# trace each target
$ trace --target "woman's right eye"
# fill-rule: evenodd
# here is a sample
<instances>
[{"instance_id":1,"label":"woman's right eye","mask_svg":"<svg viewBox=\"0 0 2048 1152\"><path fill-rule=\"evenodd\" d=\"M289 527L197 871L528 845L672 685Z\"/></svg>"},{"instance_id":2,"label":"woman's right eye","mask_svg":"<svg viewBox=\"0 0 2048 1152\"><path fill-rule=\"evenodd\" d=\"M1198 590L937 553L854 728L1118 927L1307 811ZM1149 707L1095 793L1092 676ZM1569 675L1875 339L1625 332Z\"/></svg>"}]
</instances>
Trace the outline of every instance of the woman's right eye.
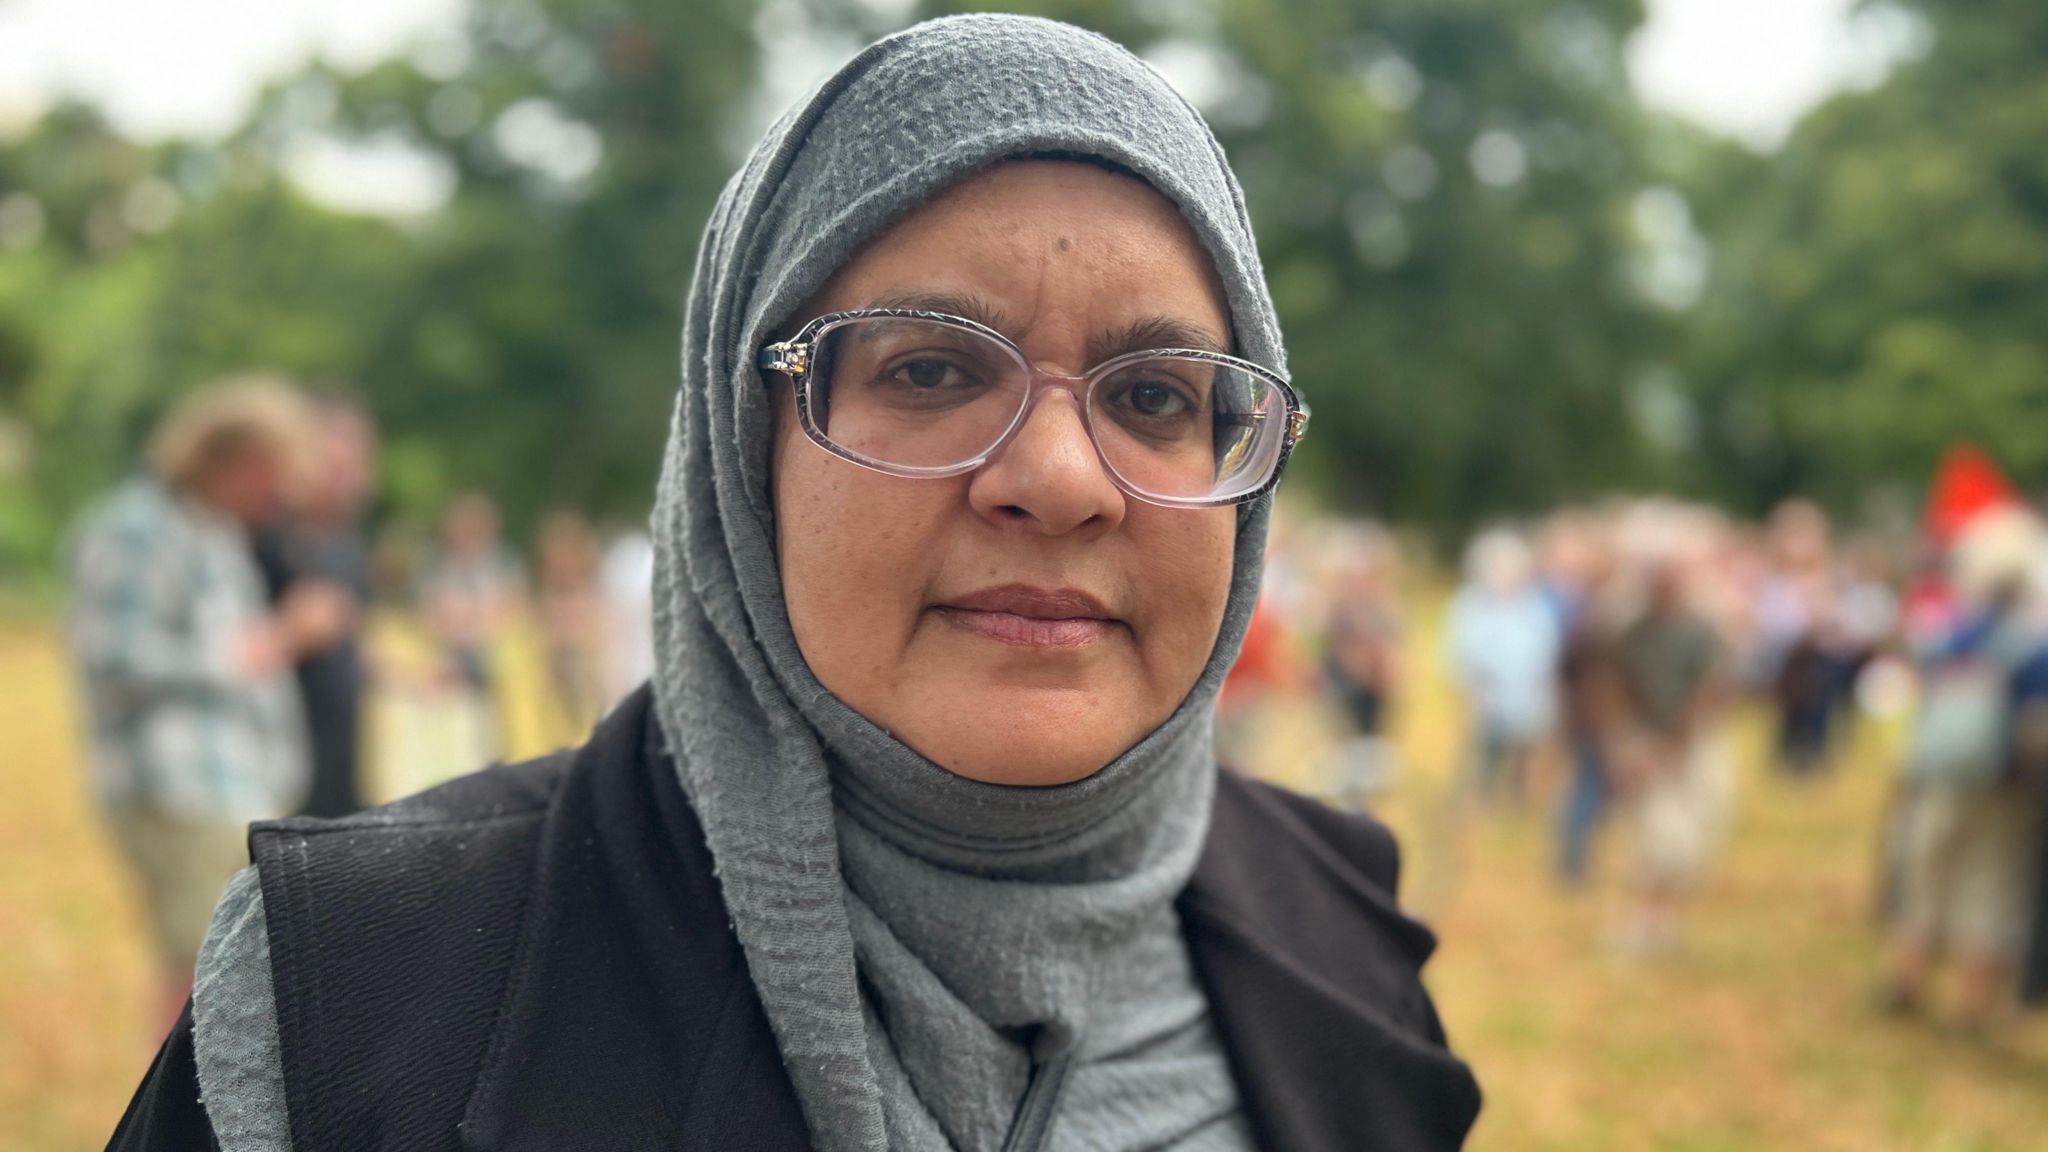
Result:
<instances>
[{"instance_id":1,"label":"woman's right eye","mask_svg":"<svg viewBox=\"0 0 2048 1152\"><path fill-rule=\"evenodd\" d=\"M885 368L877 377L879 383L901 391L932 397L941 393L956 394L977 389L984 384L983 374L972 365L951 357L928 354L916 354L899 358Z\"/></svg>"},{"instance_id":2,"label":"woman's right eye","mask_svg":"<svg viewBox=\"0 0 2048 1152\"><path fill-rule=\"evenodd\" d=\"M936 358L919 358L900 363L893 374L914 388L921 390L932 390L959 384L963 375L954 365L945 360Z\"/></svg>"}]
</instances>

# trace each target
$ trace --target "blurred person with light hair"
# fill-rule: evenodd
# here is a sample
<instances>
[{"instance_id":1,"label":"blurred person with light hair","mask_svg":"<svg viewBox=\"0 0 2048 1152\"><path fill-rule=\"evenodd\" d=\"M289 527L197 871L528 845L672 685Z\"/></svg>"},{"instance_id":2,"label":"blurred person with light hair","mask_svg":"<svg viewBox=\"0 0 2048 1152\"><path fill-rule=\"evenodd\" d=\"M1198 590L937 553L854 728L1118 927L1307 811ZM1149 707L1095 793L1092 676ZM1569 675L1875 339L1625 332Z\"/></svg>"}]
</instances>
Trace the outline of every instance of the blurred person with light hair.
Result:
<instances>
[{"instance_id":1,"label":"blurred person with light hair","mask_svg":"<svg viewBox=\"0 0 2048 1152\"><path fill-rule=\"evenodd\" d=\"M2048 637L2037 611L2043 592L2036 575L2048 532L2030 511L2011 506L1977 516L1957 537L1949 560L1962 610L1954 628L1925 659L1922 700L1906 758L1905 790L1896 825L1899 842L1898 902L1890 946L1884 1004L1895 1013L1920 1010L1938 957L1950 957L1957 972L1956 1014L1963 1026L1978 1031L1991 1024L2026 941L2030 853L2039 834L2037 804L2028 796L2023 775L2048 754L2038 699L2023 710L2016 694L2020 672L2034 663Z\"/></svg>"},{"instance_id":2,"label":"blurred person with light hair","mask_svg":"<svg viewBox=\"0 0 2048 1152\"><path fill-rule=\"evenodd\" d=\"M294 655L330 627L335 605L319 597L289 601L273 612L250 552L250 530L280 512L307 472L308 414L303 399L285 383L247 377L196 391L175 404L148 441L145 467L82 516L69 543L70 640L81 674L93 780L101 806L144 891L159 967L155 1022L168 1028L191 988L194 961L214 904L229 879L247 862L246 824L291 814L304 795L307 777L305 735L290 672Z\"/></svg>"},{"instance_id":3,"label":"blurred person with light hair","mask_svg":"<svg viewBox=\"0 0 2048 1152\"><path fill-rule=\"evenodd\" d=\"M1475 538L1467 552L1467 579L1450 603L1447 639L1452 670L1467 699L1471 725L1471 784L1481 799L1495 800L1505 794L1518 802L1524 797L1531 755L1555 723L1557 673L1563 635L1553 608L1536 582L1535 555L1525 538L1510 529L1492 529Z\"/></svg>"}]
</instances>

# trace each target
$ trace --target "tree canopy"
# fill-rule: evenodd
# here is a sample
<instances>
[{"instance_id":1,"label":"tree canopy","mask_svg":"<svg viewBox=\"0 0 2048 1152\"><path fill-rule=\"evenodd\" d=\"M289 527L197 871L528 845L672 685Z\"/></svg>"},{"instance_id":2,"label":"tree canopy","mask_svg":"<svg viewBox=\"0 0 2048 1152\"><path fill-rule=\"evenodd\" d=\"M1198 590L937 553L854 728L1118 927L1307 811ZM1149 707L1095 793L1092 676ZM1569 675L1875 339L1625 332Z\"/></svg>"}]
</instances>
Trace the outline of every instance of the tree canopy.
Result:
<instances>
[{"instance_id":1,"label":"tree canopy","mask_svg":"<svg viewBox=\"0 0 2048 1152\"><path fill-rule=\"evenodd\" d=\"M1931 49L1876 90L1834 100L1775 154L1759 156L1643 114L1629 89L1620 49L1643 15L1635 0L1036 0L1023 7L1104 31L1155 63L1209 116L1245 185L1297 380L1317 412L1293 482L1328 504L1452 530L1479 518L1626 487L1673 486L1753 504L1799 489L1847 501L1868 485L1917 472L1950 437L1975 437L2028 477L2048 469L2048 440L2029 431L2043 405L2042 268L2048 261L2048 17L2021 3L1916 2ZM86 107L64 106L0 148L0 563L42 565L62 520L130 463L139 434L172 396L223 374L261 368L355 390L386 429L386 501L398 516L424 515L460 486L493 491L521 523L554 504L622 518L645 514L672 405L681 306L699 231L720 187L780 103L867 38L960 4L805 0L475 0L465 36L350 73L317 63L268 89L240 128L221 141L128 142ZM336 142L394 151L449 189L441 207L411 218L348 213L310 199L292 175L311 151ZM1659 285L1675 243L1712 253L1705 287Z\"/></svg>"},{"instance_id":2,"label":"tree canopy","mask_svg":"<svg viewBox=\"0 0 2048 1152\"><path fill-rule=\"evenodd\" d=\"M1919 480L1951 442L1973 441L2031 485L2048 475L2048 192L2048 12L2037 5L1926 0L1900 6L1923 23L1928 48L1875 90L1838 97L1808 117L1779 154L1755 157L1726 149L1695 166L1694 197L1716 249L1716 268L1705 300L1687 319L1683 360L1700 402L1706 435L1694 467L1702 485L1754 503L1790 491L1809 491L1846 505L1874 485Z\"/></svg>"}]
</instances>

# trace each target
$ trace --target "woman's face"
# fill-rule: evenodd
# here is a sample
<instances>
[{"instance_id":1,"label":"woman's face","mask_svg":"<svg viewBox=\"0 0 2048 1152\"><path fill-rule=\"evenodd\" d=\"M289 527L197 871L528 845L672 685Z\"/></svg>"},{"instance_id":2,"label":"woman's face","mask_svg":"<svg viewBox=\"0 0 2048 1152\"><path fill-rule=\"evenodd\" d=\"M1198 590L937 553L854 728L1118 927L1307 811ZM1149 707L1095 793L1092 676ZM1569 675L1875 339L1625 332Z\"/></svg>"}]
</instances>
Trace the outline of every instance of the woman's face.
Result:
<instances>
[{"instance_id":1,"label":"woman's face","mask_svg":"<svg viewBox=\"0 0 2048 1152\"><path fill-rule=\"evenodd\" d=\"M1235 509L1168 509L1135 501L1112 484L1085 432L1077 396L1060 386L1041 392L1016 436L972 474L942 479L908 479L872 472L831 455L806 440L787 385L778 388L774 481L778 552L788 610L799 647L815 675L837 698L933 761L962 776L1002 784L1051 785L1090 776L1167 719L1193 686L1217 639L1232 572ZM903 303L969 315L1002 331L1038 366L1076 376L1118 352L1161 344L1147 333L1198 330L1219 348L1230 345L1226 306L1204 249L1172 204L1141 182L1085 163L1005 162L955 187L904 219L838 272L798 321L830 311Z\"/></svg>"}]
</instances>

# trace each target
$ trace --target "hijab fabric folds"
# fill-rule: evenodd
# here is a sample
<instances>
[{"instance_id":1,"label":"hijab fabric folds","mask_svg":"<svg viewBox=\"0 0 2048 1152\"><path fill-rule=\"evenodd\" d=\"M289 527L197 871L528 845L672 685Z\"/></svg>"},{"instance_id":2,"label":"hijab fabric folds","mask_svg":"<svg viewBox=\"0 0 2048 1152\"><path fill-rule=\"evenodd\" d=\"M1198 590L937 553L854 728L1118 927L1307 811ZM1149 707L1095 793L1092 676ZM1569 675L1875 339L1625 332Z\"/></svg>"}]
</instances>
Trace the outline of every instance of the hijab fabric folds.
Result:
<instances>
[{"instance_id":1,"label":"hijab fabric folds","mask_svg":"<svg viewBox=\"0 0 2048 1152\"><path fill-rule=\"evenodd\" d=\"M1000 1149L1034 1068L1056 1060L1071 1065L1057 1143L1142 1139L1157 1145L1232 1147L1234 1101L1171 908L1200 854L1214 782L1213 704L1255 601L1267 517L1264 499L1240 511L1233 582L1220 636L1196 687L1167 723L1094 776L1057 788L1011 788L968 781L937 767L838 701L810 673L791 631L776 565L769 468L774 406L754 354L863 245L941 190L1009 156L1094 157L1138 176L1177 205L1204 245L1224 286L1239 354L1280 371L1284 357L1239 187L1202 119L1150 68L1113 42L1062 24L1011 15L938 19L872 45L782 118L725 189L702 240L685 322L681 387L655 513L656 701L662 728L704 829L738 937L817 1145L824 1149Z\"/></svg>"}]
</instances>

